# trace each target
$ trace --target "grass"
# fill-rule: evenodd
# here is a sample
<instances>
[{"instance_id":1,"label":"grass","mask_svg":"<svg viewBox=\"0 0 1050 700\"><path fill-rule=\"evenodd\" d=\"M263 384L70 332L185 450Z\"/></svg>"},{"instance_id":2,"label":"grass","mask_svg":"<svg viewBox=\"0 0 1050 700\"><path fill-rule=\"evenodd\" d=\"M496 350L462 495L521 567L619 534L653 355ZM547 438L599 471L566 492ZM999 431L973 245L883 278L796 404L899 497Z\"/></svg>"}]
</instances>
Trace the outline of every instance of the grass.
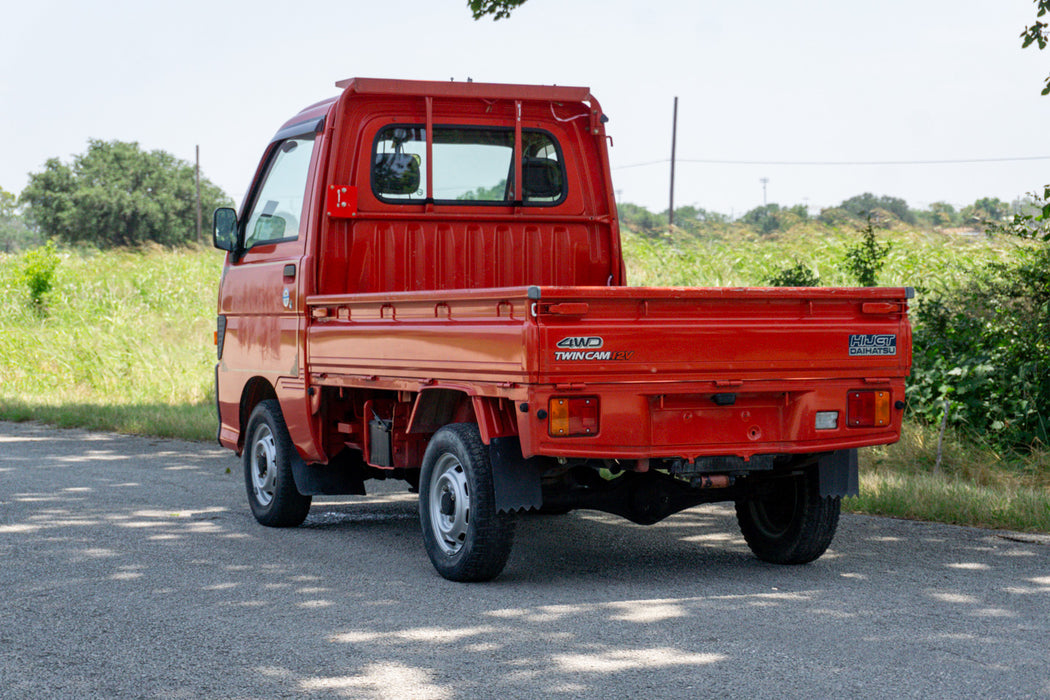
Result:
<instances>
[{"instance_id":1,"label":"grass","mask_svg":"<svg viewBox=\"0 0 1050 700\"><path fill-rule=\"evenodd\" d=\"M852 512L1004 530L1050 533L1050 496L1045 488L1039 489L1015 486L981 486L963 479L924 474L907 475L901 472L883 471L864 471L861 478L861 496L844 500L844 508Z\"/></svg>"},{"instance_id":2,"label":"grass","mask_svg":"<svg viewBox=\"0 0 1050 700\"><path fill-rule=\"evenodd\" d=\"M18 282L19 256L0 257L0 417L11 420L37 419L57 424L202 440L215 438L215 420L213 387L215 303L222 256L210 250L183 249L172 251L154 250L62 253L54 285L41 312L33 308Z\"/></svg>"},{"instance_id":3,"label":"grass","mask_svg":"<svg viewBox=\"0 0 1050 700\"><path fill-rule=\"evenodd\" d=\"M855 284L845 273L842 263L847 249L859 240L858 231L850 229L837 229L806 222L778 235L762 236L736 229L718 230L716 235L693 236L679 232L654 238L624 230L623 245L629 280L636 286L762 286L772 274L796 261L804 264L817 273L825 286L851 286ZM880 240L889 241L892 246L878 281L885 286L910 286L920 290L956 286L964 279L973 264L1001 259L1005 251L1020 244L1006 237L988 238L902 228L878 231Z\"/></svg>"},{"instance_id":4,"label":"grass","mask_svg":"<svg viewBox=\"0 0 1050 700\"><path fill-rule=\"evenodd\" d=\"M215 302L222 257L211 249L63 252L44 313L34 310L19 278L20 256L0 254L0 420L38 420L58 425L206 441L214 440L216 428L213 389ZM1025 456L1000 454L985 446L949 433L940 470L935 469L937 434L933 429L907 421L901 443L862 451L862 496L844 501L844 508L856 512L1014 530L1050 533L1050 454L1040 451ZM804 225L775 237L760 238L749 234L700 238L678 235L658 241L625 230L624 245L629 277L634 284L739 286L758 285L779 268L798 260L816 269L825 284L847 284L837 265L856 233L812 229ZM898 229L885 235L895 245L880 281L886 284L925 287L957 284L973 262L997 259L1013 242Z\"/></svg>"},{"instance_id":5,"label":"grass","mask_svg":"<svg viewBox=\"0 0 1050 700\"><path fill-rule=\"evenodd\" d=\"M861 450L861 492L859 497L843 500L844 509L855 512L1008 530L1050 533L1050 453L1038 449L1026 455L1002 454L991 448L953 434L946 435L940 467L936 461L938 435L934 428L909 421L905 425L901 441L896 444Z\"/></svg>"}]
</instances>

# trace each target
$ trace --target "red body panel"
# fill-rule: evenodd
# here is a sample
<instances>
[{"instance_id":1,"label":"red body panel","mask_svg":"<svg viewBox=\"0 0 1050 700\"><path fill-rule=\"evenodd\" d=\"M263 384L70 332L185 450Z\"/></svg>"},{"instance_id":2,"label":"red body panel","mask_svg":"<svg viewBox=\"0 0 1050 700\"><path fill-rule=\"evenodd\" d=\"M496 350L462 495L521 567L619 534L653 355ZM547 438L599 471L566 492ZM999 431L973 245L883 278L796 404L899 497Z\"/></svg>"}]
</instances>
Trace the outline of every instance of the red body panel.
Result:
<instances>
[{"instance_id":1,"label":"red body panel","mask_svg":"<svg viewBox=\"0 0 1050 700\"><path fill-rule=\"evenodd\" d=\"M903 401L912 350L905 289L706 289L626 287L600 107L584 88L356 80L347 82L339 99L320 103L288 122L285 130L324 117L314 148L297 240L250 249L241 259L228 258L218 306L228 325L217 377L222 444L239 450L246 403L269 386L280 400L294 443L306 462L325 462L345 445L361 449L366 431L365 401L388 408L395 432L431 433L445 421L477 420L484 439L517 434L525 456L634 459L816 453L898 440L902 410L893 407L888 426L849 428L846 419L848 391L866 389L891 392L891 406ZM371 148L382 128L402 124L514 129L544 130L558 141L567 190L564 200L552 206L380 202L370 186ZM595 397L600 405L595 434L551 438L545 408L557 396ZM839 412L836 427L816 429L816 412Z\"/></svg>"}]
</instances>

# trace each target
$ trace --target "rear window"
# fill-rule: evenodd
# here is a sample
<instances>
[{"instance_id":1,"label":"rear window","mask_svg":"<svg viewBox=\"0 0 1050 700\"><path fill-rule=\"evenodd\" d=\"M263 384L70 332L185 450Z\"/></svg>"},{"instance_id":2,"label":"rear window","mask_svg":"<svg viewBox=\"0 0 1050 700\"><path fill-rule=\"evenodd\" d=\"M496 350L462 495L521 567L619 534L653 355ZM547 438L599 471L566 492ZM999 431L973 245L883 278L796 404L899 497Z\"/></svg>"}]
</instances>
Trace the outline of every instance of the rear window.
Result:
<instances>
[{"instance_id":1,"label":"rear window","mask_svg":"<svg viewBox=\"0 0 1050 700\"><path fill-rule=\"evenodd\" d=\"M433 138L433 195L435 203L447 204L512 205L514 198L514 130L505 128L446 126L435 126ZM372 158L371 181L373 193L382 201L393 203L423 203L427 194L426 131L422 125L396 125L383 128L376 137ZM566 197L566 178L558 144L552 135L544 131L523 129L522 204L535 206L556 205Z\"/></svg>"}]
</instances>

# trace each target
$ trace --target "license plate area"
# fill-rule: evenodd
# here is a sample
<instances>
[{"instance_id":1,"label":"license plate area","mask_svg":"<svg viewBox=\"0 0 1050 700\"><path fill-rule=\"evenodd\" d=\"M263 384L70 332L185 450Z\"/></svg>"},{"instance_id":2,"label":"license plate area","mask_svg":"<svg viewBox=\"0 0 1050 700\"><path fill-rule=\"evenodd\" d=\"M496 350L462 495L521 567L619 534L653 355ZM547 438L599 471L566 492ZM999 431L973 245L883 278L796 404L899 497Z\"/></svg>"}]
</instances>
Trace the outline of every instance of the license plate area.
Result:
<instances>
[{"instance_id":1,"label":"license plate area","mask_svg":"<svg viewBox=\"0 0 1050 700\"><path fill-rule=\"evenodd\" d=\"M651 397L650 414L651 434L655 444L672 445L732 445L777 442L782 440L784 432L785 393L773 394L737 394L732 405L717 405L715 395L720 403L726 402L725 394L676 395Z\"/></svg>"}]
</instances>

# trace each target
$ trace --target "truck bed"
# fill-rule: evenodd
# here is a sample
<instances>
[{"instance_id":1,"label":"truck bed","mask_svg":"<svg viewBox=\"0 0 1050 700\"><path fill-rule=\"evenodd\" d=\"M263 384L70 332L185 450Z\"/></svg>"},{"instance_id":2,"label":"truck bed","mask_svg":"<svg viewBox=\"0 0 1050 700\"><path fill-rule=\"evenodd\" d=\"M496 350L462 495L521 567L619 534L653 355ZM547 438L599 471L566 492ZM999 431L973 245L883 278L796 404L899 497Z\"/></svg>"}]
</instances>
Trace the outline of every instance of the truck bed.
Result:
<instances>
[{"instance_id":1,"label":"truck bed","mask_svg":"<svg viewBox=\"0 0 1050 700\"><path fill-rule=\"evenodd\" d=\"M899 438L900 410L895 410L889 424L857 429L845 425L847 391L883 389L902 402L912 343L906 313L909 288L710 288L520 287L499 289L322 296L307 298L311 321L308 331L307 356L311 384L406 390L445 386L468 387L471 393L544 407L553 395L601 394L603 404L601 431L585 438L553 438L534 421L518 418L524 454L573 455L584 449L594 456L639 458L712 455L805 452L817 441L823 448L836 449L889 442ZM839 410L844 418L835 431L815 429L812 416L819 410Z\"/></svg>"}]
</instances>

